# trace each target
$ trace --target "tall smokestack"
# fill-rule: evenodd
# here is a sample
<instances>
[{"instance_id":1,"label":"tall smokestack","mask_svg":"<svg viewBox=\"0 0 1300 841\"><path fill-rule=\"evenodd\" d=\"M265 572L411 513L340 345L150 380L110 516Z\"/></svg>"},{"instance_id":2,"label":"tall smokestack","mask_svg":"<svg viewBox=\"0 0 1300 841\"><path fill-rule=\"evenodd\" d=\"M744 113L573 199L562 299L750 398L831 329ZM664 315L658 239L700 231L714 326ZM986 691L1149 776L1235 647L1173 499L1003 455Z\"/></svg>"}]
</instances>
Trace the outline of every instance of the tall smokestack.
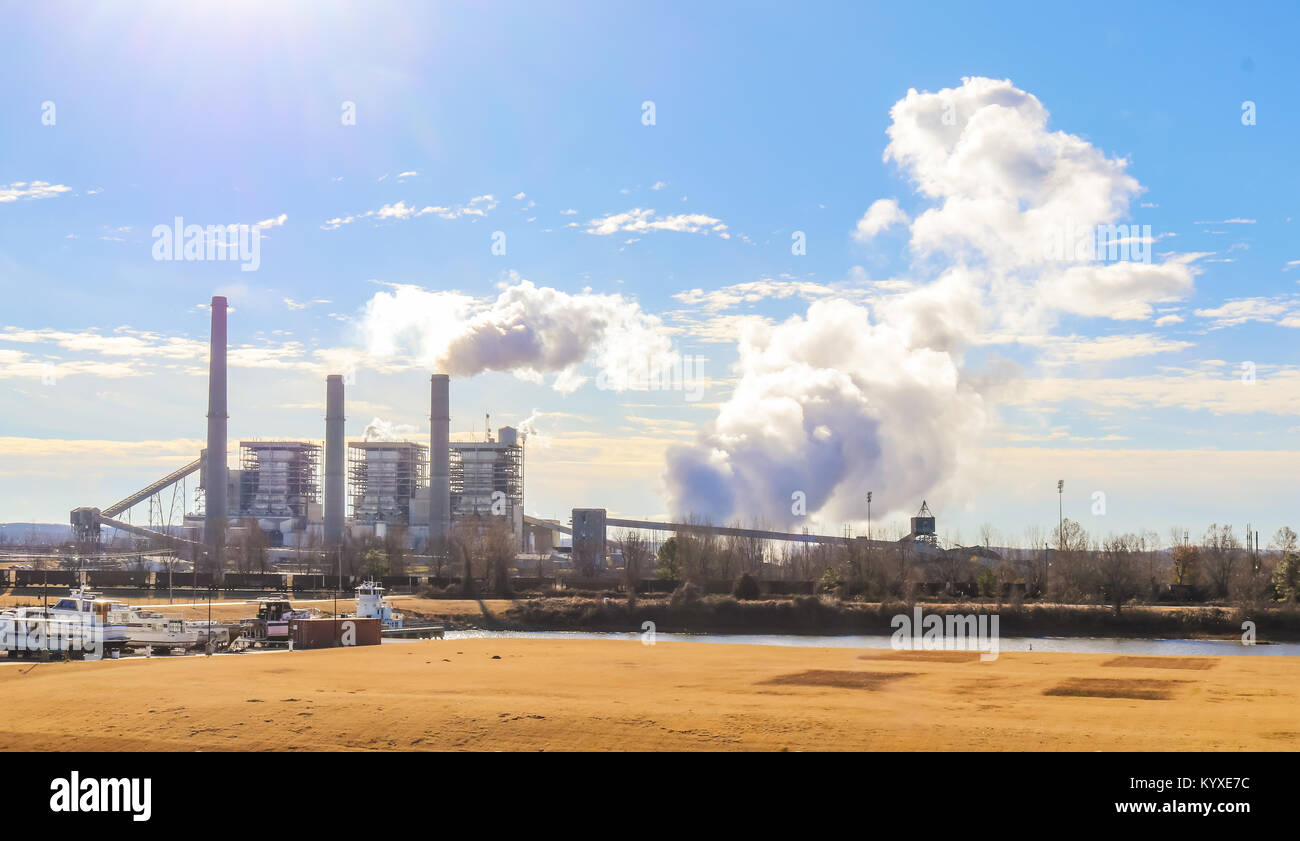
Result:
<instances>
[{"instance_id":1,"label":"tall smokestack","mask_svg":"<svg viewBox=\"0 0 1300 841\"><path fill-rule=\"evenodd\" d=\"M434 374L431 378L431 444L430 448L431 476L429 531L431 551L440 551L450 527L449 442L449 376L444 374Z\"/></svg>"},{"instance_id":2,"label":"tall smokestack","mask_svg":"<svg viewBox=\"0 0 1300 841\"><path fill-rule=\"evenodd\" d=\"M223 557L227 519L227 486L228 478L226 457L227 447L227 301L226 297L214 296L211 301L210 361L207 443L207 474L205 478L205 538L209 559L215 571L219 570Z\"/></svg>"},{"instance_id":3,"label":"tall smokestack","mask_svg":"<svg viewBox=\"0 0 1300 841\"><path fill-rule=\"evenodd\" d=\"M344 471L345 445L344 384L342 375L328 375L327 380L327 400L325 456L324 538L326 546L336 546L342 543L345 511L345 476Z\"/></svg>"}]
</instances>

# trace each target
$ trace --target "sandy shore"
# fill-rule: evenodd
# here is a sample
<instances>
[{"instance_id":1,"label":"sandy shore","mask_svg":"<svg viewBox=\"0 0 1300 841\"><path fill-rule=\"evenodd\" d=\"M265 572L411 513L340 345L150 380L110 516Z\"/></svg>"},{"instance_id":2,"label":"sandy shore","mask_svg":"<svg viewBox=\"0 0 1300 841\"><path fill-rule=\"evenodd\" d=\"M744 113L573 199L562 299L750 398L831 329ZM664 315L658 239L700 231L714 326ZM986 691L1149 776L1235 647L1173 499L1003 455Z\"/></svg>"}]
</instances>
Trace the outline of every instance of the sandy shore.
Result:
<instances>
[{"instance_id":1,"label":"sandy shore","mask_svg":"<svg viewBox=\"0 0 1300 841\"><path fill-rule=\"evenodd\" d=\"M1275 657L1200 658L1014 653L987 664L963 652L902 652L665 642L646 647L635 641L488 639L413 642L366 648L165 659L0 666L0 750L445 750L1185 750L1300 750L1300 659Z\"/></svg>"}]
</instances>

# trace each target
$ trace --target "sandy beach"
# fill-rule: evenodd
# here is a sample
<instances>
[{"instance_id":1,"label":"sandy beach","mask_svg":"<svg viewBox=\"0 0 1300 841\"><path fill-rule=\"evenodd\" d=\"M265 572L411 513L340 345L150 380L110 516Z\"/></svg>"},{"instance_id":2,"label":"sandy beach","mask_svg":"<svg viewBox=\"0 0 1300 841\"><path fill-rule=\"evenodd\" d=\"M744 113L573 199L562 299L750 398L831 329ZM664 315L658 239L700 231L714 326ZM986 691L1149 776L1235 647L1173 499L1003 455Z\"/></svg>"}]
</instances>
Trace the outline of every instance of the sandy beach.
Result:
<instances>
[{"instance_id":1,"label":"sandy beach","mask_svg":"<svg viewBox=\"0 0 1300 841\"><path fill-rule=\"evenodd\" d=\"M0 665L0 750L453 750L1300 750L1300 661L1283 657L1123 657L1111 655L1011 653L987 663L966 652L904 652L667 642L651 646L616 640L479 639L411 642L367 648L74 663Z\"/></svg>"}]
</instances>

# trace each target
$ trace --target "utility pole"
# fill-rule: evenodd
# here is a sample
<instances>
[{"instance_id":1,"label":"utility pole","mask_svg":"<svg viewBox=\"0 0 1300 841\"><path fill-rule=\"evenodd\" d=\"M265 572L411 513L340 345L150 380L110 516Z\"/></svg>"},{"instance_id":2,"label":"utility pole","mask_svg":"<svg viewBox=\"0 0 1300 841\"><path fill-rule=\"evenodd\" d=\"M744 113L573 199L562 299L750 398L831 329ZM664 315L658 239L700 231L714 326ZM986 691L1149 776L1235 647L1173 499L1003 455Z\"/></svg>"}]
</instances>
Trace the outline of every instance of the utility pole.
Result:
<instances>
[{"instance_id":1,"label":"utility pole","mask_svg":"<svg viewBox=\"0 0 1300 841\"><path fill-rule=\"evenodd\" d=\"M873 495L872 491L868 491L867 494L867 536L869 543L871 540L871 504Z\"/></svg>"},{"instance_id":2,"label":"utility pole","mask_svg":"<svg viewBox=\"0 0 1300 841\"><path fill-rule=\"evenodd\" d=\"M1058 480L1058 553L1063 549L1063 479Z\"/></svg>"}]
</instances>

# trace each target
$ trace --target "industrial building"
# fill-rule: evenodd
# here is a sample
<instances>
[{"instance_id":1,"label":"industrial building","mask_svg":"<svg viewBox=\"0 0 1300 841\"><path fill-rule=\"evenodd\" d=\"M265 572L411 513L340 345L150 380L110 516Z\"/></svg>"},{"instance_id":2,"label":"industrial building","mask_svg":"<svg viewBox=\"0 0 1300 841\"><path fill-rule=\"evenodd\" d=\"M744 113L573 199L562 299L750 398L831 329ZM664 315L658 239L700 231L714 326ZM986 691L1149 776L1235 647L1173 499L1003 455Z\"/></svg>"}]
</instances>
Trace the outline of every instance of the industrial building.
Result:
<instances>
[{"instance_id":1,"label":"industrial building","mask_svg":"<svg viewBox=\"0 0 1300 841\"><path fill-rule=\"evenodd\" d=\"M241 528L239 521L253 519L271 538L271 546L321 545L331 549L349 538L382 537L390 525L400 525L415 550L441 555L456 523L501 520L509 525L518 549L548 550L555 534L571 533L574 551L590 554L598 565L607 556L609 527L658 532L701 532L805 543L856 543L859 539L700 525L609 518L602 508L574 508L571 526L524 516L524 443L516 428L505 426L482 441L450 441L449 377L443 373L430 376L430 445L408 441L345 441L344 378L333 374L326 379L324 447L314 441L240 441L239 469L231 471L227 464L227 299L212 298L207 446L196 460L106 508L80 507L70 513L78 540L97 542L103 525L184 550L218 568L224 566L227 538ZM179 532L167 523L145 527L116 519L144 500L161 510L161 492L183 490L185 477L199 472L204 511L201 516L187 516ZM934 518L924 503L907 538L897 542L868 541L883 547L903 544L935 553Z\"/></svg>"},{"instance_id":2,"label":"industrial building","mask_svg":"<svg viewBox=\"0 0 1300 841\"><path fill-rule=\"evenodd\" d=\"M320 492L319 475L321 448L317 444L300 441L240 441L239 501L233 516L263 519L294 519L296 528L304 528L308 519L319 519Z\"/></svg>"},{"instance_id":3,"label":"industrial building","mask_svg":"<svg viewBox=\"0 0 1300 841\"><path fill-rule=\"evenodd\" d=\"M479 442L451 442L450 447L449 472L449 491L452 522L473 518L502 517L509 524L516 546L522 548L524 532L523 510L524 498L524 450L517 430L512 427L500 427L497 438Z\"/></svg>"},{"instance_id":4,"label":"industrial building","mask_svg":"<svg viewBox=\"0 0 1300 841\"><path fill-rule=\"evenodd\" d=\"M411 519L411 505L416 500L419 489L428 485L428 448L421 444L404 441L361 441L348 443L348 477L352 493L351 514L355 523L384 523L408 525Z\"/></svg>"}]
</instances>

